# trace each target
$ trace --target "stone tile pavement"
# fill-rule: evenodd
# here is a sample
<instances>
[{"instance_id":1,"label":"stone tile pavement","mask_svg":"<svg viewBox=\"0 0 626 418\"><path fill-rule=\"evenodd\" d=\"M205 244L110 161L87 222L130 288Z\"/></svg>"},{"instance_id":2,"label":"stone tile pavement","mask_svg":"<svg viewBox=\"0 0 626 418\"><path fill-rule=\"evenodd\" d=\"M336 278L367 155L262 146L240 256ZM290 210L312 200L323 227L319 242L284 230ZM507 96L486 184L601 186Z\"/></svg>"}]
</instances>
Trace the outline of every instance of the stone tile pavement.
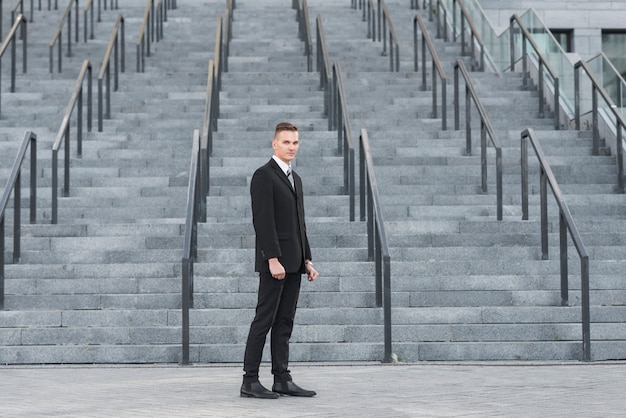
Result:
<instances>
[{"instance_id":1,"label":"stone tile pavement","mask_svg":"<svg viewBox=\"0 0 626 418\"><path fill-rule=\"evenodd\" d=\"M240 398L241 365L195 365L189 366L167 365L133 366L126 365L68 366L0 366L0 417L361 417L614 417L626 415L626 362L579 363L521 363L419 363L409 364L349 363L295 363L291 368L294 380L303 387L316 390L319 394L314 398L282 397L274 401ZM272 382L268 366L264 365L261 371L261 382L270 387Z\"/></svg>"}]
</instances>

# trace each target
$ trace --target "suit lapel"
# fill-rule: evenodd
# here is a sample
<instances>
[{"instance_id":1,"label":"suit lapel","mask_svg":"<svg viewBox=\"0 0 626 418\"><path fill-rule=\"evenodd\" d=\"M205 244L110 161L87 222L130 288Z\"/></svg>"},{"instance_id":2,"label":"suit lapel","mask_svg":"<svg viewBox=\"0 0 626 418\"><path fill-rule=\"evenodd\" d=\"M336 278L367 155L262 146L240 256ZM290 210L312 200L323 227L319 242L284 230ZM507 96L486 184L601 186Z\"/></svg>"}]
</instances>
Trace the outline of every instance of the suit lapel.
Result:
<instances>
[{"instance_id":1,"label":"suit lapel","mask_svg":"<svg viewBox=\"0 0 626 418\"><path fill-rule=\"evenodd\" d=\"M272 168L273 168L276 174L280 179L283 182L295 193L294 189L293 189L289 180L276 161L275 162L273 158L269 161ZM296 176L295 174L292 170L292 174L294 178L294 183Z\"/></svg>"}]
</instances>

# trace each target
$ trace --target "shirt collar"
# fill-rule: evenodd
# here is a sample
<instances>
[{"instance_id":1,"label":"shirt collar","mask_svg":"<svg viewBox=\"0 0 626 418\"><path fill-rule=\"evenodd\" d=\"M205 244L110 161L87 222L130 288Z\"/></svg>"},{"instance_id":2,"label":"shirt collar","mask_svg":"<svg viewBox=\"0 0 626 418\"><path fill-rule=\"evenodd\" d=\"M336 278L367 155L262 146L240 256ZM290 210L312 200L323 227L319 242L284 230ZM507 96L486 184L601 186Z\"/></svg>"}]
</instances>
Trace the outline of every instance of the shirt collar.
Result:
<instances>
[{"instance_id":1,"label":"shirt collar","mask_svg":"<svg viewBox=\"0 0 626 418\"><path fill-rule=\"evenodd\" d=\"M277 156L273 155L272 157L277 163L283 172L286 174L288 169L291 168L290 164L288 164L283 161L279 158Z\"/></svg>"}]
</instances>

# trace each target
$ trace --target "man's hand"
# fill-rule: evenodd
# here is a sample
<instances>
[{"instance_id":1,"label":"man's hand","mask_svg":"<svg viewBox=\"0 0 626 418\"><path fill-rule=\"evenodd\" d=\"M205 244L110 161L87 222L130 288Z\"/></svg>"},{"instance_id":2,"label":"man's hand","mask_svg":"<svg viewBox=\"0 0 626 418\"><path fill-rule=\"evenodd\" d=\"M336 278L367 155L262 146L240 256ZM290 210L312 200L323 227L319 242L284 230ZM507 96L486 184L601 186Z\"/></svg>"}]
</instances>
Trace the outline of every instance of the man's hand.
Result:
<instances>
[{"instance_id":1,"label":"man's hand","mask_svg":"<svg viewBox=\"0 0 626 418\"><path fill-rule=\"evenodd\" d=\"M309 262L305 264L305 266L307 273L307 277L308 281L314 281L319 275L319 274L315 269L312 264L312 263Z\"/></svg>"},{"instance_id":2,"label":"man's hand","mask_svg":"<svg viewBox=\"0 0 626 418\"><path fill-rule=\"evenodd\" d=\"M284 267L277 258L272 258L268 260L270 272L273 278L277 279L278 280L282 280L285 278L286 274Z\"/></svg>"}]
</instances>

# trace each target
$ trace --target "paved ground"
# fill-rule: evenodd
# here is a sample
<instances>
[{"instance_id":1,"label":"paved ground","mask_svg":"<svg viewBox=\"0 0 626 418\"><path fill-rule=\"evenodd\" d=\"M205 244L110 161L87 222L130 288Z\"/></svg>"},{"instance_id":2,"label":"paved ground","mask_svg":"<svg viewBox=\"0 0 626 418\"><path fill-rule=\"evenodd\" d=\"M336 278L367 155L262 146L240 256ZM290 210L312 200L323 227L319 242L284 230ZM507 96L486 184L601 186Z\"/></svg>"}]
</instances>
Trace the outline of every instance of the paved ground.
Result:
<instances>
[{"instance_id":1,"label":"paved ground","mask_svg":"<svg viewBox=\"0 0 626 418\"><path fill-rule=\"evenodd\" d=\"M626 363L575 363L460 363L392 364L293 364L291 368L295 381L305 388L315 389L319 394L314 398L282 397L276 400L260 400L239 397L242 372L240 365L152 366L0 366L0 417L361 417L606 417L626 415ZM262 383L271 386L270 369L262 368Z\"/></svg>"}]
</instances>

